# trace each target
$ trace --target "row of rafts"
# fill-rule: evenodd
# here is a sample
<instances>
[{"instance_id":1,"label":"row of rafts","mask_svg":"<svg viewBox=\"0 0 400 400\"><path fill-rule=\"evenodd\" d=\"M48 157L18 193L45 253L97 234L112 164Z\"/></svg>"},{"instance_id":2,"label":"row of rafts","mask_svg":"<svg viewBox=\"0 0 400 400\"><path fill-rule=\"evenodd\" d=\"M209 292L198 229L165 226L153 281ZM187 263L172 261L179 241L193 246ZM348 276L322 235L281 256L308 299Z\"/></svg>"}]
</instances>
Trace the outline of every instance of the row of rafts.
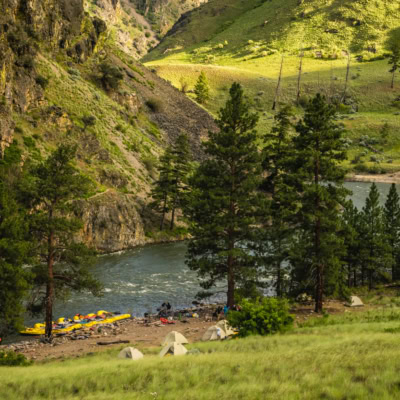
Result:
<instances>
[{"instance_id":1,"label":"row of rafts","mask_svg":"<svg viewBox=\"0 0 400 400\"><path fill-rule=\"evenodd\" d=\"M111 313L104 310L100 310L95 314L93 313L85 315L78 314L73 317L73 319L59 318L57 322L53 322L53 334L66 334L66 333L85 328L89 328L96 325L103 324L109 324L126 319L131 318L131 314L123 314ZM45 334L45 323L36 323L33 328L26 328L19 333L22 335L31 335L36 336Z\"/></svg>"}]
</instances>

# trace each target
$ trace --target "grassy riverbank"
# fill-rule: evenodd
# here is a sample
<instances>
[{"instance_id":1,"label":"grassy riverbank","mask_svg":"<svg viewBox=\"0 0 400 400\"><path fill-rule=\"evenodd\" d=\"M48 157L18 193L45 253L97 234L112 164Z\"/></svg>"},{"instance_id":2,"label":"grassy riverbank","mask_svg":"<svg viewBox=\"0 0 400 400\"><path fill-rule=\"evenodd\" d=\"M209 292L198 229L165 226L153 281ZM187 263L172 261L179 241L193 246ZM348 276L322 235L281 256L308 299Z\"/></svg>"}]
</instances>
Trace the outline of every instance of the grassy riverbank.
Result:
<instances>
[{"instance_id":1,"label":"grassy riverbank","mask_svg":"<svg viewBox=\"0 0 400 400\"><path fill-rule=\"evenodd\" d=\"M352 313L348 312L339 316L310 319L302 326L285 335L260 338L237 339L222 343L202 343L189 346L199 349L202 354L171 358L158 359L158 348L144 349L147 358L138 362L116 360L117 349L76 359L54 361L23 368L0 368L0 391L2 400L29 399L105 399L110 400L141 399L307 399L391 399L400 397L399 361L400 357L400 308L386 306L378 310Z\"/></svg>"}]
</instances>

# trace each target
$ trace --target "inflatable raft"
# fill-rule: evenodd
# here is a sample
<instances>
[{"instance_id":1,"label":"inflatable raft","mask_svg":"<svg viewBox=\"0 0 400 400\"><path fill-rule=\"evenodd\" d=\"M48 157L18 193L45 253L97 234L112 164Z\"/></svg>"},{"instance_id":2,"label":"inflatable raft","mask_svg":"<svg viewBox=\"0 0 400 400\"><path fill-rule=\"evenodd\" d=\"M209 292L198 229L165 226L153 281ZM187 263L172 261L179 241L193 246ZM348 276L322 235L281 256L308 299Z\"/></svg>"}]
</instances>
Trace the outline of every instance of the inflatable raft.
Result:
<instances>
[{"instance_id":1,"label":"inflatable raft","mask_svg":"<svg viewBox=\"0 0 400 400\"><path fill-rule=\"evenodd\" d=\"M78 314L74 316L73 320L65 318L58 318L57 323L53 323L53 335L61 334L65 334L79 329L88 328L101 324L110 324L122 320L130 318L131 314L113 314L103 310L102 310L95 314L89 314L85 316ZM41 323L36 323L33 328L26 328L19 333L22 335L32 335L37 336L45 334L45 324Z\"/></svg>"}]
</instances>

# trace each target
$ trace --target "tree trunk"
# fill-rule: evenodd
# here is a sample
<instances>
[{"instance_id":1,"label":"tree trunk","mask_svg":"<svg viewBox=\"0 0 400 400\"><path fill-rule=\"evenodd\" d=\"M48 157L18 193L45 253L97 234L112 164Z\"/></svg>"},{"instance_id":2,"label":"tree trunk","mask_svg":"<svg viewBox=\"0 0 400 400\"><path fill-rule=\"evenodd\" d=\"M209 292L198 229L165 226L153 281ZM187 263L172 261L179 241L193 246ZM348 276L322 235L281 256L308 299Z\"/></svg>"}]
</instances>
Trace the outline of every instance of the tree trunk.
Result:
<instances>
[{"instance_id":1,"label":"tree trunk","mask_svg":"<svg viewBox=\"0 0 400 400\"><path fill-rule=\"evenodd\" d=\"M347 65L346 76L345 85L342 97L342 104L345 100L345 99L347 92L349 77L350 72L350 68L351 58L350 53L348 53L348 61Z\"/></svg>"},{"instance_id":2,"label":"tree trunk","mask_svg":"<svg viewBox=\"0 0 400 400\"><path fill-rule=\"evenodd\" d=\"M166 205L167 203L167 197L166 193L164 198L163 205L163 209L161 221L160 226L160 231L162 231L164 226L165 216L167 209Z\"/></svg>"},{"instance_id":3,"label":"tree trunk","mask_svg":"<svg viewBox=\"0 0 400 400\"><path fill-rule=\"evenodd\" d=\"M228 260L228 282L227 301L227 305L231 310L235 303L235 280L234 265L234 261L233 256L229 253Z\"/></svg>"},{"instance_id":4,"label":"tree trunk","mask_svg":"<svg viewBox=\"0 0 400 400\"><path fill-rule=\"evenodd\" d=\"M277 286L276 284L277 297L282 297L282 285L281 268L279 261L277 264Z\"/></svg>"},{"instance_id":5,"label":"tree trunk","mask_svg":"<svg viewBox=\"0 0 400 400\"><path fill-rule=\"evenodd\" d=\"M296 101L297 107L299 104L300 97L301 91L301 85L302 69L303 59L304 53L301 53L300 56L299 74L298 76L297 91Z\"/></svg>"},{"instance_id":6,"label":"tree trunk","mask_svg":"<svg viewBox=\"0 0 400 400\"><path fill-rule=\"evenodd\" d=\"M281 82L282 76L283 66L284 60L284 56L282 56L281 66L280 68L280 72L278 80L278 82L276 90L273 104L272 109L273 110L275 110L278 101L280 89Z\"/></svg>"},{"instance_id":7,"label":"tree trunk","mask_svg":"<svg viewBox=\"0 0 400 400\"><path fill-rule=\"evenodd\" d=\"M354 273L353 280L353 286L356 287L357 287L357 281L356 272L356 268L354 268L353 275Z\"/></svg>"},{"instance_id":8,"label":"tree trunk","mask_svg":"<svg viewBox=\"0 0 400 400\"><path fill-rule=\"evenodd\" d=\"M173 230L174 226L175 214L175 207L173 207L172 211L171 222L170 226L170 230Z\"/></svg>"},{"instance_id":9,"label":"tree trunk","mask_svg":"<svg viewBox=\"0 0 400 400\"><path fill-rule=\"evenodd\" d=\"M54 238L54 234L55 233L51 232L48 239L48 254L47 263L48 273L46 289L46 298L45 303L46 307L45 334L46 338L51 339L52 335L53 314L52 314L54 298L54 273L53 269L54 265L54 255L53 250Z\"/></svg>"},{"instance_id":10,"label":"tree trunk","mask_svg":"<svg viewBox=\"0 0 400 400\"><path fill-rule=\"evenodd\" d=\"M369 290L372 290L372 270L370 270L368 271L369 279Z\"/></svg>"},{"instance_id":11,"label":"tree trunk","mask_svg":"<svg viewBox=\"0 0 400 400\"><path fill-rule=\"evenodd\" d=\"M396 70L394 70L392 74L391 89L394 89L394 85L395 77Z\"/></svg>"},{"instance_id":12,"label":"tree trunk","mask_svg":"<svg viewBox=\"0 0 400 400\"><path fill-rule=\"evenodd\" d=\"M315 305L315 312L320 313L322 312L323 304L323 277L324 269L321 258L321 219L319 214L320 212L320 198L318 192L315 199L315 213L317 214L315 224L315 250L317 274L316 282ZM320 163L318 154L315 161L314 178L315 190L318 191L319 183ZM317 154L319 151L319 142L318 139L316 144Z\"/></svg>"}]
</instances>

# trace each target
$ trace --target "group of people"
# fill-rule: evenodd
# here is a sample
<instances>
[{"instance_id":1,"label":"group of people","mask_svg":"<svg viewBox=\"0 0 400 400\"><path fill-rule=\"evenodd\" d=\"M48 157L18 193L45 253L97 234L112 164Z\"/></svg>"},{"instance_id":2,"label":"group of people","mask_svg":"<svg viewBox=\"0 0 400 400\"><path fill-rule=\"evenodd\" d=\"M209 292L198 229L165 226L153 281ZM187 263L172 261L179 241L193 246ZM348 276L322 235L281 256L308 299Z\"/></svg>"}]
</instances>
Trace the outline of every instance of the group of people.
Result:
<instances>
[{"instance_id":1,"label":"group of people","mask_svg":"<svg viewBox=\"0 0 400 400\"><path fill-rule=\"evenodd\" d=\"M224 307L220 306L218 306L213 314L213 318L215 318L218 320L220 320L222 318L226 318L227 314L229 310L236 311L241 311L241 307L239 305L235 305L231 308L226 305Z\"/></svg>"}]
</instances>

